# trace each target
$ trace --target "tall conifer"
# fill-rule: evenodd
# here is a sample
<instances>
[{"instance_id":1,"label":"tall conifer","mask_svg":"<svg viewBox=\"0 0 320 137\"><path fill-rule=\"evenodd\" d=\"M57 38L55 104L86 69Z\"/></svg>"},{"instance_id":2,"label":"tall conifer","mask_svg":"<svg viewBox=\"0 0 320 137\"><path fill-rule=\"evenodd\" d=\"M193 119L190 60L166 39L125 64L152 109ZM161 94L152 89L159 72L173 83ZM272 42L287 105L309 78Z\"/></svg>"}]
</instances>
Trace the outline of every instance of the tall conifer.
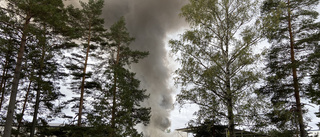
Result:
<instances>
[{"instance_id":1,"label":"tall conifer","mask_svg":"<svg viewBox=\"0 0 320 137\"><path fill-rule=\"evenodd\" d=\"M3 137L7 137L11 136L11 132L13 120L13 116L16 102L16 97L18 93L19 81L20 79L22 63L24 56L26 45L27 44L33 29L31 26L35 25L39 25L41 23L47 24L49 28L54 29L54 30L58 28L60 29L64 26L62 21L60 17L63 14L59 14L63 11L64 6L62 0L45 0L41 1L35 0L22 1L18 0L8 0L7 10L14 14L13 18L17 21L16 27L14 28L20 29L19 38L20 45L16 61L16 66L14 74L14 77L12 81L12 85L9 105L7 115L4 133Z\"/></svg>"},{"instance_id":2,"label":"tall conifer","mask_svg":"<svg viewBox=\"0 0 320 137\"><path fill-rule=\"evenodd\" d=\"M104 35L105 30L103 24L104 26L104 19L99 16L101 16L104 0L89 0L87 3L80 1L81 7L83 9L77 10L79 9L73 9L72 15L74 15L75 23L73 27L78 28L79 38L81 42L80 46L80 53L76 53L72 53L72 54L66 67L70 70L72 76L73 81L71 87L73 91L80 94L80 98L74 98L68 102L73 102L79 100L79 105L76 104L73 108L78 108L78 121L77 125L80 126L82 125L82 120L85 98L85 93L89 93L90 88L95 88L94 84L95 82L89 79L92 73L88 71L89 62L88 64L89 56L94 54L94 50L98 47L100 42L103 42L102 38ZM78 52L79 49L74 49ZM78 15L76 11L80 12ZM80 88L80 93L79 91Z\"/></svg>"},{"instance_id":3,"label":"tall conifer","mask_svg":"<svg viewBox=\"0 0 320 137\"><path fill-rule=\"evenodd\" d=\"M261 91L266 94L271 95L271 100L275 107L275 109L270 116L271 116L271 120L281 125L280 127L284 127L288 122L298 120L298 128L302 137L308 136L305 130L306 126L303 117L303 105L301 102L301 96L307 93L305 83L302 81L308 78L309 73L306 64L308 56L313 48L318 45L319 38L311 38L310 36L319 31L319 27L315 27L315 20L319 13L315 11L315 7L318 3L318 0L264 0L262 7L262 14L264 22L264 27L266 36L272 45L269 51L267 69L268 71L267 84Z\"/></svg>"},{"instance_id":4,"label":"tall conifer","mask_svg":"<svg viewBox=\"0 0 320 137\"><path fill-rule=\"evenodd\" d=\"M125 24L124 18L122 18L110 28L110 32L108 34L108 46L101 49L101 53L98 57L102 60L96 68L97 80L100 81L101 89L100 96L95 105L95 110L89 115L91 124L98 129L97 131L101 136L116 137L129 136L138 137L143 136L133 127L140 123L145 124L149 123L150 113L150 109L139 105L148 97L143 89L139 89L140 81L135 78L135 73L130 72L128 68L133 63L138 63L139 60L147 56L149 52L136 51L132 50L129 46L134 39L128 34Z\"/></svg>"},{"instance_id":5,"label":"tall conifer","mask_svg":"<svg viewBox=\"0 0 320 137\"><path fill-rule=\"evenodd\" d=\"M19 44L17 40L18 33L19 31L15 29L16 22L10 18L14 17L14 14L8 11L4 8L1 8L0 11L0 42L1 48L0 46L1 67L1 72L0 93L0 110L4 110L3 109L8 92L9 93L7 89L10 85L10 81L11 81L13 77L12 76L14 69L13 69L15 62L14 57L17 52L17 47Z\"/></svg>"}]
</instances>

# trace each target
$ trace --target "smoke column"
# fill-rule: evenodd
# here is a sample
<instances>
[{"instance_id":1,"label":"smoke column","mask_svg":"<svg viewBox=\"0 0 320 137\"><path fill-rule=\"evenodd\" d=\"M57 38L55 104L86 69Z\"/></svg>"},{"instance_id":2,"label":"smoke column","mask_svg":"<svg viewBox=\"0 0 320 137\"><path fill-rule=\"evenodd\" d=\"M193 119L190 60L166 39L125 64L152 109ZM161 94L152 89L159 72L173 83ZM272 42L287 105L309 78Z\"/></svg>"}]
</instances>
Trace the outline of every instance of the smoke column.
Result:
<instances>
[{"instance_id":1,"label":"smoke column","mask_svg":"<svg viewBox=\"0 0 320 137\"><path fill-rule=\"evenodd\" d=\"M146 127L143 128L144 135L148 137L159 137L164 136L163 131L169 127L171 123L169 117L170 112L173 108L172 90L167 83L170 77L170 72L167 66L167 52L165 49L165 44L164 40L167 34L179 29L181 26L185 25L183 19L178 16L181 8L186 2L186 0L106 0L103 15L108 26L117 21L121 16L125 17L128 29L131 35L137 39L131 45L133 49L144 51L149 51L149 56L142 60L137 64L132 66L132 70L137 73L137 77L141 80L141 88L147 89L147 93L151 96L143 105L151 108L151 115L150 124Z\"/></svg>"},{"instance_id":2,"label":"smoke column","mask_svg":"<svg viewBox=\"0 0 320 137\"><path fill-rule=\"evenodd\" d=\"M146 127L142 127L145 136L150 137L160 137L165 136L164 131L170 127L171 123L169 119L170 112L173 108L172 90L168 85L168 79L169 81L171 71L168 67L167 52L164 45L167 44L164 40L168 33L178 30L185 25L184 20L178 16L180 12L181 7L186 4L187 0L105 0L105 6L103 10L103 15L107 28L120 19L120 17L124 16L126 20L128 30L133 37L135 37L135 41L132 43L131 48L142 51L149 51L149 56L139 62L139 64L132 65L132 70L137 73L137 77L141 80L141 88L147 89L147 94L151 94L148 100L142 104L147 107L151 107L151 115L150 124ZM66 5L71 4L77 7L80 7L78 0L70 0L65 2ZM89 0L80 0L86 2Z\"/></svg>"}]
</instances>

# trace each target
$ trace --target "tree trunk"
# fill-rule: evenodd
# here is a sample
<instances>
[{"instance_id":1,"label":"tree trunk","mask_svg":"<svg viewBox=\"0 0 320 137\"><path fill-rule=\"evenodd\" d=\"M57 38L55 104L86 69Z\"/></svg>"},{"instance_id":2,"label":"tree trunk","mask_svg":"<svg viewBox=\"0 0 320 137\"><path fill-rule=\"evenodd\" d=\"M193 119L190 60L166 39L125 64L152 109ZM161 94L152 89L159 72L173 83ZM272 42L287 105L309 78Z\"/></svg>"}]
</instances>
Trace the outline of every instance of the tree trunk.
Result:
<instances>
[{"instance_id":1,"label":"tree trunk","mask_svg":"<svg viewBox=\"0 0 320 137\"><path fill-rule=\"evenodd\" d=\"M18 137L19 133L23 118L26 106L28 98L29 92L30 94L30 89L32 81L30 80L28 87L27 92L25 96L25 98L22 111L21 114L21 118L18 120L18 124L16 137Z\"/></svg>"},{"instance_id":2,"label":"tree trunk","mask_svg":"<svg viewBox=\"0 0 320 137\"><path fill-rule=\"evenodd\" d=\"M110 137L116 136L115 135L115 119L116 115L115 117L116 107L116 97L117 81L117 72L115 72L116 70L116 68L114 69L114 84L112 93L113 95L113 102L112 111L111 126L112 130L111 128L111 135ZM115 66L113 67L117 67L119 63L120 57L120 45L118 45L117 50L117 56L115 64Z\"/></svg>"},{"instance_id":3,"label":"tree trunk","mask_svg":"<svg viewBox=\"0 0 320 137\"><path fill-rule=\"evenodd\" d=\"M36 97L36 103L35 105L33 118L32 125L30 133L30 137L34 137L36 125L37 123L37 116L39 108L40 100L40 89L38 89L42 87L38 86Z\"/></svg>"},{"instance_id":4,"label":"tree trunk","mask_svg":"<svg viewBox=\"0 0 320 137\"><path fill-rule=\"evenodd\" d=\"M88 58L90 49L91 32L91 23L89 26L89 33L87 41L88 46L87 48L85 62L83 72L83 76L81 84L81 88L80 103L79 107L78 122L78 126L81 127L82 113L84 93L84 86L85 82L86 70Z\"/></svg>"},{"instance_id":5,"label":"tree trunk","mask_svg":"<svg viewBox=\"0 0 320 137\"><path fill-rule=\"evenodd\" d=\"M296 101L297 112L299 124L300 132L301 137L306 137L305 128L303 120L302 109L300 100L299 85L298 81L296 63L294 49L294 41L292 29L291 20L291 13L290 4L290 0L288 0L288 29L290 37L290 50L292 66L292 72L294 88L294 94Z\"/></svg>"},{"instance_id":6,"label":"tree trunk","mask_svg":"<svg viewBox=\"0 0 320 137\"><path fill-rule=\"evenodd\" d=\"M14 73L14 77L12 82L12 86L10 98L9 105L7 113L6 121L5 126L4 133L3 137L9 137L11 136L11 132L13 120L13 116L16 102L16 98L18 90L19 83L21 70L22 63L23 57L24 52L27 38L27 29L30 22L31 16L30 14L27 14L25 20L25 22L23 26L22 34L21 43L18 54L15 71Z\"/></svg>"},{"instance_id":7,"label":"tree trunk","mask_svg":"<svg viewBox=\"0 0 320 137\"><path fill-rule=\"evenodd\" d=\"M1 82L0 87L1 98L0 105L0 112L1 110L4 98L5 90L6 83L7 77L7 73L9 69L7 66L8 66L8 61L9 63L8 59L6 59L6 63L5 64L3 73Z\"/></svg>"},{"instance_id":8,"label":"tree trunk","mask_svg":"<svg viewBox=\"0 0 320 137\"><path fill-rule=\"evenodd\" d=\"M234 133L235 126L234 121L233 106L232 95L231 90L230 79L229 74L229 70L227 70L227 86L226 84L227 90L227 99L226 97L227 103L227 108L228 116L227 114L228 122L228 135L226 136L231 137L235 137L235 131Z\"/></svg>"},{"instance_id":9,"label":"tree trunk","mask_svg":"<svg viewBox=\"0 0 320 137\"><path fill-rule=\"evenodd\" d=\"M212 128L212 137L213 137L217 136L215 134L215 125L213 123Z\"/></svg>"},{"instance_id":10,"label":"tree trunk","mask_svg":"<svg viewBox=\"0 0 320 137\"><path fill-rule=\"evenodd\" d=\"M233 105L234 105L233 102L233 94L231 90L231 84L230 71L230 67L229 69L230 65L229 60L228 60L226 68L226 91L227 93L226 98L227 110L228 116L227 114L228 122L228 135L226 136L231 137L235 137L235 131L234 133L235 126L234 122ZM228 57L228 44L226 47L227 55L227 59Z\"/></svg>"},{"instance_id":11,"label":"tree trunk","mask_svg":"<svg viewBox=\"0 0 320 137\"><path fill-rule=\"evenodd\" d=\"M233 94L231 90L231 81L230 66L229 51L229 40L230 35L229 34L231 33L230 22L231 22L229 16L229 7L228 5L224 6L226 7L226 24L227 26L226 31L225 48L226 69L225 71L226 83L226 98L227 110L228 116L227 114L228 122L228 137L235 137L235 133L234 130L235 126L234 122L233 105ZM228 4L230 3L226 3L224 4Z\"/></svg>"},{"instance_id":12,"label":"tree trunk","mask_svg":"<svg viewBox=\"0 0 320 137\"><path fill-rule=\"evenodd\" d=\"M226 100L228 101L227 102L228 106L227 105L228 111L228 121L229 121L228 125L228 129L229 133L228 137L235 137L234 127L235 129L234 119L233 108L232 99L230 98Z\"/></svg>"},{"instance_id":13,"label":"tree trunk","mask_svg":"<svg viewBox=\"0 0 320 137\"><path fill-rule=\"evenodd\" d=\"M34 110L33 120L31 130L30 137L34 137L36 125L37 125L37 117L39 109L40 101L40 97L42 85L41 85L43 81L42 80L43 71L44 65L44 60L46 51L45 50L45 46L46 42L44 40L43 43L39 43L42 45L42 50L41 48L42 52L41 57L39 64L40 64L39 73L38 71L39 75L39 81L37 83L37 87L36 102Z\"/></svg>"},{"instance_id":14,"label":"tree trunk","mask_svg":"<svg viewBox=\"0 0 320 137\"><path fill-rule=\"evenodd\" d=\"M117 87L116 89L117 83L116 85L117 80L116 76L118 75L114 74L114 78L115 76L114 80L115 84L114 82L113 92L112 90L113 98L112 110L111 125L111 132L110 136L111 135L110 137L113 137L115 133L115 118L116 104L116 91Z\"/></svg>"}]
</instances>

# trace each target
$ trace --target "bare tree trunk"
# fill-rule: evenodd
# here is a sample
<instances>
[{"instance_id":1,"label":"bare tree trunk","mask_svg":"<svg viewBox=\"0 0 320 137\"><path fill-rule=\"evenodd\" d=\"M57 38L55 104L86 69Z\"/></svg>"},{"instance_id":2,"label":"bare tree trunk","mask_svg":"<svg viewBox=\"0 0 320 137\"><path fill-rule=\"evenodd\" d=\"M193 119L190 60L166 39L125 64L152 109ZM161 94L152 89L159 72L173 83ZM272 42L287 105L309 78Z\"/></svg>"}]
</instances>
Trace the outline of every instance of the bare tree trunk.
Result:
<instances>
[{"instance_id":1,"label":"bare tree trunk","mask_svg":"<svg viewBox=\"0 0 320 137\"><path fill-rule=\"evenodd\" d=\"M27 14L25 20L25 22L23 26L21 42L20 48L18 54L15 71L14 73L14 77L12 82L12 86L10 98L9 105L7 113L6 121L5 126L4 133L3 137L9 137L11 136L11 132L13 120L13 116L16 102L16 98L18 90L19 83L21 70L22 63L23 57L24 52L27 38L27 29L30 22L31 16L30 14Z\"/></svg>"},{"instance_id":2,"label":"bare tree trunk","mask_svg":"<svg viewBox=\"0 0 320 137\"><path fill-rule=\"evenodd\" d=\"M40 101L40 97L42 85L41 86L42 82L42 78L44 65L45 52L46 54L45 47L45 43L47 42L43 41L44 42L39 44L43 44L42 47L42 53L41 58L39 64L40 64L39 73L38 71L39 75L39 81L37 83L37 87L36 102L34 110L33 120L31 130L30 137L34 137L36 125L37 125L37 117L39 109ZM46 29L45 27L44 29Z\"/></svg>"},{"instance_id":3,"label":"bare tree trunk","mask_svg":"<svg viewBox=\"0 0 320 137\"><path fill-rule=\"evenodd\" d=\"M115 117L116 107L116 97L117 81L117 74L114 69L114 79L113 94L113 101L112 112L111 125L112 131L111 130L111 135L110 137L116 136L115 135L115 119L116 115ZM115 64L115 67L117 67L119 63L120 57L120 45L118 45L117 50L117 56Z\"/></svg>"},{"instance_id":4,"label":"bare tree trunk","mask_svg":"<svg viewBox=\"0 0 320 137\"><path fill-rule=\"evenodd\" d=\"M116 89L117 84L115 83L114 83L113 92L112 90L113 98L112 110L111 125L111 132L110 136L111 135L110 137L113 137L115 133L115 118L116 104L116 91L117 87ZM117 82L116 73L114 76L114 82L116 82Z\"/></svg>"},{"instance_id":5,"label":"bare tree trunk","mask_svg":"<svg viewBox=\"0 0 320 137\"><path fill-rule=\"evenodd\" d=\"M304 124L303 120L302 109L300 99L299 86L297 74L296 62L294 52L294 41L292 29L291 20L291 13L290 4L290 0L288 0L288 26L290 38L290 47L291 61L293 65L292 66L292 71L294 90L294 94L296 101L296 105L297 109L296 112L298 116L298 117L300 132L301 137L306 137L305 127Z\"/></svg>"},{"instance_id":6,"label":"bare tree trunk","mask_svg":"<svg viewBox=\"0 0 320 137\"><path fill-rule=\"evenodd\" d=\"M213 123L212 128L212 137L213 137L217 136L215 134L215 125Z\"/></svg>"},{"instance_id":7,"label":"bare tree trunk","mask_svg":"<svg viewBox=\"0 0 320 137\"><path fill-rule=\"evenodd\" d=\"M20 129L22 122L26 106L28 98L30 91L30 89L32 81L30 80L28 87L27 92L25 96L25 98L22 111L21 113L21 117L18 121L18 124L16 137L18 137L20 130Z\"/></svg>"},{"instance_id":8,"label":"bare tree trunk","mask_svg":"<svg viewBox=\"0 0 320 137\"><path fill-rule=\"evenodd\" d=\"M231 89L230 71L230 70L229 66L230 68L229 60L226 67L226 98L227 110L228 116L227 114L228 122L228 135L226 136L231 137L235 137L235 131L234 133L235 126L234 122L233 105L234 105L233 102L233 97ZM226 47L227 51L226 49L227 54L226 58L228 58L228 44Z\"/></svg>"},{"instance_id":9,"label":"bare tree trunk","mask_svg":"<svg viewBox=\"0 0 320 137\"><path fill-rule=\"evenodd\" d=\"M6 83L7 77L7 73L9 69L8 66L8 62L9 62L7 58L6 61L4 68L1 82L0 87L1 97L0 106L0 110L1 110L4 98L5 90Z\"/></svg>"},{"instance_id":10,"label":"bare tree trunk","mask_svg":"<svg viewBox=\"0 0 320 137\"><path fill-rule=\"evenodd\" d=\"M227 110L228 116L227 114L228 122L228 137L235 137L235 131L234 133L235 126L234 122L233 105L233 94L231 90L231 78L230 69L229 52L229 39L231 31L230 29L229 6L226 5L225 7L226 7L226 26L227 24L226 32L225 47L225 51L224 55L226 60L226 68L225 72L226 82L226 98ZM228 4L227 2L226 4Z\"/></svg>"},{"instance_id":11,"label":"bare tree trunk","mask_svg":"<svg viewBox=\"0 0 320 137\"><path fill-rule=\"evenodd\" d=\"M233 98L232 95L231 90L230 79L229 70L227 70L227 86L226 84L227 90L227 99L226 97L227 103L227 108L228 116L227 114L228 122L228 137L235 137L235 131L234 133L235 126L234 122L233 105L234 105L232 99Z\"/></svg>"},{"instance_id":12,"label":"bare tree trunk","mask_svg":"<svg viewBox=\"0 0 320 137\"><path fill-rule=\"evenodd\" d=\"M228 111L228 116L229 124L228 122L229 137L235 137L234 127L235 129L234 119L233 108L232 99L230 98L226 100L228 101L227 102L228 106L227 105Z\"/></svg>"},{"instance_id":13,"label":"bare tree trunk","mask_svg":"<svg viewBox=\"0 0 320 137\"><path fill-rule=\"evenodd\" d=\"M40 100L40 95L41 93L39 88L41 87L39 85L38 87L36 97L36 103L35 105L33 118L32 125L30 133L30 137L34 137L36 125L37 125L37 117L39 108Z\"/></svg>"},{"instance_id":14,"label":"bare tree trunk","mask_svg":"<svg viewBox=\"0 0 320 137\"><path fill-rule=\"evenodd\" d=\"M78 122L78 126L81 127L82 113L83 105L84 87L85 81L86 71L88 59L90 48L91 32L91 23L89 26L89 33L87 41L88 46L87 48L85 61L84 66L83 72L83 76L81 84L81 90L80 103L79 107Z\"/></svg>"}]
</instances>

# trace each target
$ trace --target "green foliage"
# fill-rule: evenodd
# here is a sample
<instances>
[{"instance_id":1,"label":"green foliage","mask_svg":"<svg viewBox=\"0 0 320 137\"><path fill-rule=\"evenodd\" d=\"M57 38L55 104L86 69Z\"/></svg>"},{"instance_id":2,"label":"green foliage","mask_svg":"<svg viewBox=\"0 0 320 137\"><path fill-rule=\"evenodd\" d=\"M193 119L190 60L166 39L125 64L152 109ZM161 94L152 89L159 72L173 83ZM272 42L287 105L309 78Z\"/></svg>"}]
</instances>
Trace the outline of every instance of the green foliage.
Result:
<instances>
[{"instance_id":1,"label":"green foliage","mask_svg":"<svg viewBox=\"0 0 320 137\"><path fill-rule=\"evenodd\" d=\"M312 102L318 105L320 105L320 68L320 45L315 45L315 46L312 53L310 55L308 59L308 66L310 66L311 78L311 80L308 86L308 92L307 94L309 98L310 98ZM313 35L310 39L318 39L319 37L319 31L317 34ZM319 108L319 113L318 111L315 116L320 117L320 110ZM320 128L320 123L318 125ZM318 23L317 25L319 25Z\"/></svg>"},{"instance_id":2,"label":"green foliage","mask_svg":"<svg viewBox=\"0 0 320 137\"><path fill-rule=\"evenodd\" d=\"M93 42L101 42L102 40L103 34L105 30L103 24L104 26L104 20L105 19L101 18L102 9L104 5L104 1L102 0L89 0L88 3L85 3L81 1L80 2L82 8L80 13L82 13L78 19L79 23L80 26L74 26L80 28L82 33L81 32L81 37L86 43L87 44L88 39L89 40ZM94 44L89 46L93 46L94 48ZM84 45L85 47L89 45L85 45Z\"/></svg>"},{"instance_id":3,"label":"green foliage","mask_svg":"<svg viewBox=\"0 0 320 137\"><path fill-rule=\"evenodd\" d=\"M16 97L18 93L19 81L23 78L28 78L28 81L33 81L36 88L35 90L40 94L40 90L43 91L43 96L41 96L42 101L41 102L45 106L52 112L56 112L59 110L53 110L54 108L52 101L58 99L62 94L53 88L54 83L56 86L58 82L53 82L50 80L56 81L61 74L57 70L57 63L51 63L54 54L48 53L49 52L54 50L53 45L46 47L40 47L50 43L47 45L56 44L59 35L68 27L64 19L66 17L64 13L65 12L63 2L60 0L51 1L45 0L41 1L29 0L31 1L8 0L6 7L1 8L5 14L1 16L1 23L5 23L6 27L4 30L12 29L13 33L6 37L9 41L14 40L15 44L11 44L16 48L19 49L16 60L14 76L12 81L11 93L6 123L4 136L10 136L13 118L13 114L16 103ZM38 111L36 107L33 113L37 116ZM31 69L27 68L35 68L32 70L38 74L32 74ZM39 97L36 104L40 104L40 96ZM36 63L32 65L39 65L37 66L31 66L30 63ZM7 34L0 33L2 37ZM46 30L41 29L45 25ZM46 34L46 32L50 32L50 34ZM61 41L59 41L57 45L61 43ZM47 52L48 56L44 56ZM24 86L21 81L22 88ZM29 74L33 75L31 78ZM42 49L40 53L39 49ZM29 55L25 55L26 52ZM6 16L10 18L5 18ZM49 39L44 39L45 37Z\"/></svg>"},{"instance_id":4,"label":"green foliage","mask_svg":"<svg viewBox=\"0 0 320 137\"><path fill-rule=\"evenodd\" d=\"M74 30L77 34L72 37L77 40L80 40L79 45L71 49L75 51L70 54L72 55L67 57L67 62L64 66L69 70L72 77L72 82L69 84L72 91L80 95L82 91L80 90L83 86L85 95L83 102L87 102L86 98L92 96L92 93L100 89L100 85L91 78L93 74L88 68L93 66L87 63L88 59L95 56L97 48L98 48L102 45L99 44L104 42L103 36L105 38L104 20L101 16L102 10L104 4L104 0L89 0L87 3L80 1L81 7L83 9L77 9L72 6L66 7L71 20L69 20L72 25L76 29ZM78 97L74 97L68 101L71 106L72 104L72 109L75 113L80 111L76 110L80 108L78 101L82 100ZM82 107L86 114L87 110L85 109L91 107ZM82 80L84 80L84 85L82 85Z\"/></svg>"},{"instance_id":5,"label":"green foliage","mask_svg":"<svg viewBox=\"0 0 320 137\"><path fill-rule=\"evenodd\" d=\"M48 0L39 1L35 0L26 1L16 0L8 0L8 11L17 16L14 17L20 16L24 17L20 19L26 19L25 17L29 15L30 17L34 19L33 21L35 24L41 22L48 24L55 33L62 33L64 29L65 30L68 30L66 21L65 21L67 17L66 16L63 1L59 0L52 1ZM24 20L17 19L15 20L23 22Z\"/></svg>"},{"instance_id":6,"label":"green foliage","mask_svg":"<svg viewBox=\"0 0 320 137\"><path fill-rule=\"evenodd\" d=\"M129 48L129 44L134 40L127 31L123 17L116 24L112 26L107 35L104 26L104 20L100 16L102 12L104 0L90 0L86 3L80 2L82 9L77 9L72 6L64 7L63 1L57 0L52 1L44 0L40 1L36 0L21 1L17 0L7 0L8 6L0 8L0 52L1 68L1 91L9 89L12 85L2 86L2 81L9 80L4 83L13 83L12 94L11 100L18 96L17 104L12 104L12 100L10 110L16 108L16 118L22 119L24 115L34 115L33 123L23 120L21 130L13 130L16 135L26 136L31 130L31 137L35 130L35 126L38 125L38 129L37 136L104 136L130 136L137 137L143 135L137 132L134 126L141 123L145 125L149 122L150 116L150 108L146 108L139 105L148 97L143 89L139 89L140 81L135 78L135 74L129 71L130 64L135 63L147 56L149 52L134 51ZM49 127L47 123L58 116L62 116L61 110L66 102L56 105L56 100L60 99L63 95L60 91L60 83L68 75L62 72L65 68L68 69L73 79L76 84L69 85L71 89L79 91L80 83L78 80L84 76L88 79L83 86L86 89L87 97L97 97L94 106L95 110L90 112L88 117L90 122L85 126L89 125L93 127L75 127L71 126L59 127ZM87 64L83 65L83 60L88 60L88 55L95 57L97 68L94 68L96 73L83 71ZM7 126L12 127L11 123L6 125L6 136L11 136L11 128L7 131ZM26 112L20 112L26 98L27 108ZM74 108L79 107L75 101L79 99L77 97L70 101L75 104ZM64 67L60 65L66 61L70 61ZM74 50L68 58L69 53L67 54L70 50ZM13 66L17 67L16 72L13 72ZM7 93L1 92L1 95L7 96ZM16 75L13 81L11 74ZM18 54L18 58L14 59L15 54ZM8 118L7 121L13 121L13 119ZM35 105L34 109L28 108ZM111 113L115 115L110 118ZM93 96L98 94L101 96ZM116 98L113 100L109 98Z\"/></svg>"},{"instance_id":7,"label":"green foliage","mask_svg":"<svg viewBox=\"0 0 320 137\"><path fill-rule=\"evenodd\" d=\"M7 97L9 92L7 90L11 85L11 81L13 77L13 75L12 75L14 71L15 61L14 57L17 52L17 48L19 44L18 41L17 36L18 30L15 29L16 23L12 18L13 15L8 13L5 9L0 9L0 58L0 62L1 66L0 67L1 72L0 75L1 78L0 83L0 101L1 99L0 105L0 109L3 110L6 100L7 102ZM2 117L3 113L0 113L1 117Z\"/></svg>"},{"instance_id":8,"label":"green foliage","mask_svg":"<svg viewBox=\"0 0 320 137\"><path fill-rule=\"evenodd\" d=\"M179 104L192 103L199 105L200 109L196 114L198 118L197 122L202 123L204 119L218 120L218 124L225 124L223 121L229 122L229 130L233 130L234 123L243 124L250 114L246 111L252 107L257 107L253 101L249 108L247 101L259 98L254 98L254 84L259 81L260 74L255 71L254 63L258 60L259 56L252 53L252 48L260 40L259 29L259 22L253 25L249 25L252 21L254 16L253 12L255 8L256 3L249 0L190 0L190 3L183 7L181 15L190 23L192 29L187 31L182 34L180 40L171 40L170 45L174 54L178 54L177 60L181 63L182 67L176 71L177 76L175 80L177 85L181 85L181 93L176 97Z\"/></svg>"},{"instance_id":9,"label":"green foliage","mask_svg":"<svg viewBox=\"0 0 320 137\"><path fill-rule=\"evenodd\" d=\"M59 89L60 85L59 80L63 79L66 74L58 68L62 68L62 66L57 62L59 51L56 51L55 46L61 44L61 40L56 40L57 38L56 36L52 36L53 32L49 31L44 28L39 27L37 31L38 32L34 32L35 37L37 42L31 42L35 44L29 44L26 48L26 60L24 65L27 67L23 71L26 75L26 79L32 82L31 91L35 91L39 90L41 95L40 96L42 105L41 110L47 112L43 118L50 118L49 116L59 115L61 106L55 106L54 104L56 100L64 96ZM32 104L32 101L28 102ZM48 112L52 112L51 114Z\"/></svg>"}]
</instances>

